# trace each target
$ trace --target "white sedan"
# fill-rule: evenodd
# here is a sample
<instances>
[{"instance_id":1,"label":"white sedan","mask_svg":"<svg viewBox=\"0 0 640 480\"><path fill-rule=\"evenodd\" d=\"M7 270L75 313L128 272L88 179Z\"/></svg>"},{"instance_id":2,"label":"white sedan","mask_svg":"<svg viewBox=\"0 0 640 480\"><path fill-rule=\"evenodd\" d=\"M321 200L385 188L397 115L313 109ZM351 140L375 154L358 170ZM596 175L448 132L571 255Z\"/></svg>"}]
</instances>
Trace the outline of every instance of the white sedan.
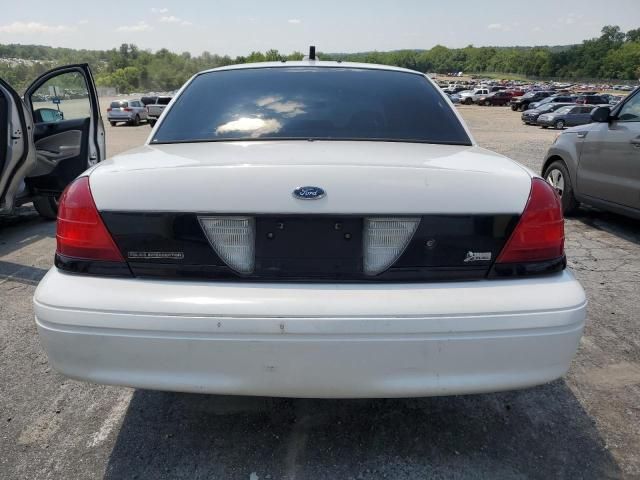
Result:
<instances>
[{"instance_id":1,"label":"white sedan","mask_svg":"<svg viewBox=\"0 0 640 480\"><path fill-rule=\"evenodd\" d=\"M426 75L388 66L310 61L229 66L197 74L185 85L161 117L144 146L95 165L72 183L59 202L55 264L39 285L34 298L37 327L52 366L69 377L94 382L174 391L295 397L399 397L480 393L528 387L555 380L567 371L584 329L585 292L566 267L562 210L558 196L545 181L512 160L480 148L445 95Z\"/></svg>"}]
</instances>

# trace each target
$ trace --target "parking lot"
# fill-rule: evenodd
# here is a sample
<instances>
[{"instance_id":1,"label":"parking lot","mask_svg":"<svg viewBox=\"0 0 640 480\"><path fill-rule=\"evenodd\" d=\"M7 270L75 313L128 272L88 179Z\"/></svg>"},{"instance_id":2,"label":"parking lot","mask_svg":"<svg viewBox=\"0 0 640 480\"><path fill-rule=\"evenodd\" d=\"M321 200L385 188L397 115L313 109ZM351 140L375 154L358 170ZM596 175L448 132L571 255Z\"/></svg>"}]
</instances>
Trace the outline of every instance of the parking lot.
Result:
<instances>
[{"instance_id":1,"label":"parking lot","mask_svg":"<svg viewBox=\"0 0 640 480\"><path fill-rule=\"evenodd\" d=\"M213 396L157 392L86 384L67 379L51 369L38 342L31 301L36 285L52 264L55 241L55 224L41 220L30 206L25 206L13 217L0 220L0 386L0 479L169 478L309 479L522 478L640 478L640 226L637 221L587 208L566 221L566 245L569 264L584 286L589 300L587 327L569 376L544 386L516 392L459 397L338 401ZM459 106L479 145L506 155L539 172L545 151L557 132L523 125L518 114L505 107ZM112 127L106 124L107 154L113 155L143 143L150 131L149 125Z\"/></svg>"}]
</instances>

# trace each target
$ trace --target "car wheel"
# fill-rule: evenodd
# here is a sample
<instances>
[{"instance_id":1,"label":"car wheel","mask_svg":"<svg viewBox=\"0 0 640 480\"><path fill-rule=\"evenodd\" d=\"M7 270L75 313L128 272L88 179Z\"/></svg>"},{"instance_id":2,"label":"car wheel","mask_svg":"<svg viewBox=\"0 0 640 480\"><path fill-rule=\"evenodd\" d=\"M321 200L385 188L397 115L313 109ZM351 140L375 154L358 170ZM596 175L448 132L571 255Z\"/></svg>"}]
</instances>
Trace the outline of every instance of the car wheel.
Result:
<instances>
[{"instance_id":1,"label":"car wheel","mask_svg":"<svg viewBox=\"0 0 640 480\"><path fill-rule=\"evenodd\" d=\"M117 123L118 122L112 121L110 121L110 125L113 127L115 127Z\"/></svg>"},{"instance_id":2,"label":"car wheel","mask_svg":"<svg viewBox=\"0 0 640 480\"><path fill-rule=\"evenodd\" d=\"M541 125L542 130L543 129L547 129L549 127L545 125Z\"/></svg>"},{"instance_id":3,"label":"car wheel","mask_svg":"<svg viewBox=\"0 0 640 480\"><path fill-rule=\"evenodd\" d=\"M565 122L562 120L558 120L554 125L555 128L558 129L563 129L565 126Z\"/></svg>"},{"instance_id":4,"label":"car wheel","mask_svg":"<svg viewBox=\"0 0 640 480\"><path fill-rule=\"evenodd\" d=\"M140 118L137 114L132 122L133 126L139 126L140 124Z\"/></svg>"},{"instance_id":5,"label":"car wheel","mask_svg":"<svg viewBox=\"0 0 640 480\"><path fill-rule=\"evenodd\" d=\"M151 127L154 127L156 123L156 120L154 119L149 119L148 122Z\"/></svg>"},{"instance_id":6,"label":"car wheel","mask_svg":"<svg viewBox=\"0 0 640 480\"><path fill-rule=\"evenodd\" d=\"M473 102L474 101L470 98L466 98L468 99L465 99L464 103L467 105L471 105Z\"/></svg>"},{"instance_id":7,"label":"car wheel","mask_svg":"<svg viewBox=\"0 0 640 480\"><path fill-rule=\"evenodd\" d=\"M491 102L489 101L485 101L484 104L486 106L491 106Z\"/></svg>"},{"instance_id":8,"label":"car wheel","mask_svg":"<svg viewBox=\"0 0 640 480\"><path fill-rule=\"evenodd\" d=\"M517 105L511 105L512 112L513 111L517 111L518 108Z\"/></svg>"},{"instance_id":9,"label":"car wheel","mask_svg":"<svg viewBox=\"0 0 640 480\"><path fill-rule=\"evenodd\" d=\"M569 215L575 211L578 207L579 203L575 198L572 184L566 165L561 161L556 161L549 165L546 169L543 175L545 179L556 191L560 197L564 214Z\"/></svg>"},{"instance_id":10,"label":"car wheel","mask_svg":"<svg viewBox=\"0 0 640 480\"><path fill-rule=\"evenodd\" d=\"M33 203L34 207L40 216L46 219L50 220L54 220L57 218L58 208L58 201L56 197L46 196L39 196L34 198Z\"/></svg>"}]
</instances>

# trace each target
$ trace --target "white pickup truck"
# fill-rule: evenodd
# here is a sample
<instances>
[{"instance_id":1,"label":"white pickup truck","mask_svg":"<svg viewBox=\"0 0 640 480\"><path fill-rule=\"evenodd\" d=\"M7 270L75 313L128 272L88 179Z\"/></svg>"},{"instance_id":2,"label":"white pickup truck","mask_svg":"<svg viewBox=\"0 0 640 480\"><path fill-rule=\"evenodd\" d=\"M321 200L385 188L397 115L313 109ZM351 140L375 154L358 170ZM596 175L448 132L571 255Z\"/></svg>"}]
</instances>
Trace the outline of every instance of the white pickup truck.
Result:
<instances>
[{"instance_id":1,"label":"white pickup truck","mask_svg":"<svg viewBox=\"0 0 640 480\"><path fill-rule=\"evenodd\" d=\"M459 93L461 98L459 102L468 105L475 103L482 96L488 95L491 91L487 88L477 88L473 90L464 91Z\"/></svg>"},{"instance_id":2,"label":"white pickup truck","mask_svg":"<svg viewBox=\"0 0 640 480\"><path fill-rule=\"evenodd\" d=\"M148 122L151 127L153 127L165 108L171 101L172 97L168 96L158 96L155 102L147 105L148 118Z\"/></svg>"}]
</instances>

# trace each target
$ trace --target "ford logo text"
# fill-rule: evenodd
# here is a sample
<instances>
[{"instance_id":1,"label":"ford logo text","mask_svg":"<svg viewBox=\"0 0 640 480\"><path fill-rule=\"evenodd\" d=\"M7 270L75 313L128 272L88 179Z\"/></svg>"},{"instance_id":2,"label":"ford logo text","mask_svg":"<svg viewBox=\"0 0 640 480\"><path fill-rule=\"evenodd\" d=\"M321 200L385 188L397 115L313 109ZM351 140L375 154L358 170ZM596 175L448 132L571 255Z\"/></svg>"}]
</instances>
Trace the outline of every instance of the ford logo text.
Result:
<instances>
[{"instance_id":1,"label":"ford logo text","mask_svg":"<svg viewBox=\"0 0 640 480\"><path fill-rule=\"evenodd\" d=\"M293 192L293 196L296 198L306 200L313 200L320 199L326 196L325 190L319 187L313 186L303 186L296 188Z\"/></svg>"}]
</instances>

